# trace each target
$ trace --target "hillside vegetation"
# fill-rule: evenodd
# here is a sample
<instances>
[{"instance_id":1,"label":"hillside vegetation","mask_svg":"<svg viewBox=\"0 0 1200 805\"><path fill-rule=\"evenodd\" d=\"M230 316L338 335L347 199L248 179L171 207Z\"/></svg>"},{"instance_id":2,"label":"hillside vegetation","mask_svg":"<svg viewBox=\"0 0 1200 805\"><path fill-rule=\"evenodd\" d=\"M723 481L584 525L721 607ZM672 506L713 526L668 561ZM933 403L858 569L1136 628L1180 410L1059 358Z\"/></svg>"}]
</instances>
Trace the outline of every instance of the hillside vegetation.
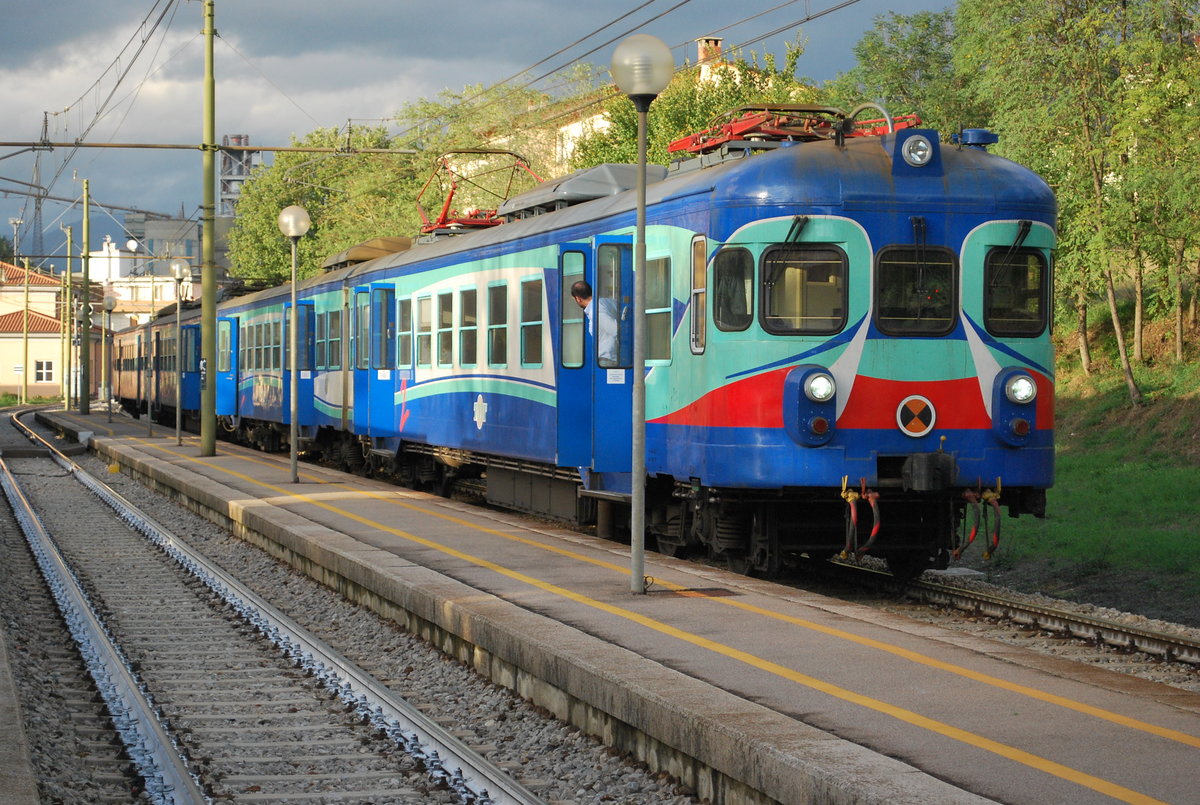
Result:
<instances>
[{"instance_id":1,"label":"hillside vegetation","mask_svg":"<svg viewBox=\"0 0 1200 805\"><path fill-rule=\"evenodd\" d=\"M1200 626L1200 541L1197 537L1200 488L1200 367L1193 359L1178 365L1171 356L1171 336L1164 325L1147 329L1145 361L1133 369L1144 396L1142 405L1131 406L1111 337L1094 342L1092 374L1079 371L1074 333L1059 344L1057 385L1057 462L1055 487L1049 492L1047 518L1003 519L1000 550L990 561L983 561L978 550L967 555L966 564L987 573L990 581L1014 588Z\"/></svg>"}]
</instances>

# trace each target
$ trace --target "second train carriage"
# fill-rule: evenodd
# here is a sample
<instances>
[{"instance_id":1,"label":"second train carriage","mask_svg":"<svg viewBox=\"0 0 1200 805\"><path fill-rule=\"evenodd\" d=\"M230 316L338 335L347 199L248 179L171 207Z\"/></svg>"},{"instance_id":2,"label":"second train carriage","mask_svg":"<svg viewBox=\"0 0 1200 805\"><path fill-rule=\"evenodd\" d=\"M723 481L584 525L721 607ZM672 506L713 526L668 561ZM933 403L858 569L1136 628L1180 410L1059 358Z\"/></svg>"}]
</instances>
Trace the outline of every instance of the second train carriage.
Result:
<instances>
[{"instance_id":1,"label":"second train carriage","mask_svg":"<svg viewBox=\"0 0 1200 805\"><path fill-rule=\"evenodd\" d=\"M904 574L947 561L987 506L1040 516L1053 475L1053 359L1048 329L1056 202L1037 175L982 148L990 138L975 132L949 147L931 130L903 127L882 135L849 136L840 116L822 130L820 109L760 110L761 124L747 139L711 138L693 148L698 154L652 176L647 205L647 522L663 551L704 550L739 569L772 572L794 555L877 552ZM352 468L393 472L408 480L446 484L457 478L479 477L492 501L582 522L593 518L595 504L621 506L630 492L634 174L631 166L605 166L544 184L500 207L507 223L339 268L302 283L295 317L283 287L223 303L218 320L217 413L228 430L267 449L285 446L290 423L285 333L295 318L301 335L299 419L303 446ZM613 317L588 322L569 289L582 278ZM615 356L602 359L595 345L602 339L616 340Z\"/></svg>"}]
</instances>

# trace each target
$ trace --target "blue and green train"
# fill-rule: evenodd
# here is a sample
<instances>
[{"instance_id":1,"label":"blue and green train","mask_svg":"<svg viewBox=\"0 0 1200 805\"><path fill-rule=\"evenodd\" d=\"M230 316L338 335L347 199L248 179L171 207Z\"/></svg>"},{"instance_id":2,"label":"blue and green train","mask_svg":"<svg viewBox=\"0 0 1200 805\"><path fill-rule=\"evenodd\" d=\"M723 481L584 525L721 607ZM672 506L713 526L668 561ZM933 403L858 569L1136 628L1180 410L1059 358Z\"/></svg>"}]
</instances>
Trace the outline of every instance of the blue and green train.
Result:
<instances>
[{"instance_id":1,"label":"blue and green train","mask_svg":"<svg viewBox=\"0 0 1200 805\"><path fill-rule=\"evenodd\" d=\"M631 478L631 434L635 181L633 166L605 165L546 182L500 206L501 225L435 237L392 252L385 241L345 253L297 289L299 313L293 317L286 286L221 303L217 323L217 416L230 437L268 449L287 449L291 416L286 335L294 318L300 339L298 415L300 448L350 470L392 475L443 491L462 481L507 506L625 533L632 484L645 483L647 532L666 553L705 552L745 572L773 573L799 556L879 554L903 575L946 564L981 533L979 550L992 551L999 537L999 511L1042 516L1054 469L1054 363L1049 329L1056 206L1052 191L1035 173L985 150L996 136L970 129L945 144L934 130L891 124L876 133L855 128L838 112L830 125L812 125L826 110L774 107L756 111L769 125L736 127L737 136L699 138L671 168L651 168L646 207L646 478ZM570 293L577 280L589 282L598 308L617 312L590 322ZM116 383L127 408L145 410L144 396L137 375ZM150 332L128 331L121 336L131 356L158 343ZM174 420L174 382L152 408ZM615 337L615 356L601 359L596 344ZM173 324L169 315L155 322L169 346ZM181 404L194 417L198 393Z\"/></svg>"}]
</instances>

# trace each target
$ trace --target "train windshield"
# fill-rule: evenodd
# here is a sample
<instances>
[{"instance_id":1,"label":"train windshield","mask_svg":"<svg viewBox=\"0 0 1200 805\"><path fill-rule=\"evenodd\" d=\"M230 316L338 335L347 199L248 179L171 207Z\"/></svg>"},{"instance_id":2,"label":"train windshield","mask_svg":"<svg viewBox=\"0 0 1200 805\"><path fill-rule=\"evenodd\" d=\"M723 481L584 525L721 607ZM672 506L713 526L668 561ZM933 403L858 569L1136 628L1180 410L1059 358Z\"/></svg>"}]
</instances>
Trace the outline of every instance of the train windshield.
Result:
<instances>
[{"instance_id":1,"label":"train windshield","mask_svg":"<svg viewBox=\"0 0 1200 805\"><path fill-rule=\"evenodd\" d=\"M988 254L985 265L984 316L987 331L995 336L1029 337L1039 336L1044 330L1047 322L1048 274L1044 255L1036 249L1023 249L995 248Z\"/></svg>"},{"instance_id":2,"label":"train windshield","mask_svg":"<svg viewBox=\"0 0 1200 805\"><path fill-rule=\"evenodd\" d=\"M878 258L876 282L876 324L884 334L899 336L941 336L950 332L956 324L955 302L957 298L955 260L952 253L944 249L920 247L899 247L882 250Z\"/></svg>"},{"instance_id":3,"label":"train windshield","mask_svg":"<svg viewBox=\"0 0 1200 805\"><path fill-rule=\"evenodd\" d=\"M847 260L844 252L836 246L819 244L798 244L773 247L764 254L762 270L763 288L763 326L766 331L779 334L826 334L838 332L845 326L846 306L846 274Z\"/></svg>"}]
</instances>

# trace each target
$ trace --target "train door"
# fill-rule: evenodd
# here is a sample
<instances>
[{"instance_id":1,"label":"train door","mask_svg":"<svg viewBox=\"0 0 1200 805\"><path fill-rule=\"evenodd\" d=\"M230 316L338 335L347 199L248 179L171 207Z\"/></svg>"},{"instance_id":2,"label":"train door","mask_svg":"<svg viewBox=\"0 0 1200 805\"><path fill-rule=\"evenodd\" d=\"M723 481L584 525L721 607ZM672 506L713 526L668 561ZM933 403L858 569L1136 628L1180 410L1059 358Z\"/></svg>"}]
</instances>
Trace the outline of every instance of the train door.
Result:
<instances>
[{"instance_id":1,"label":"train door","mask_svg":"<svg viewBox=\"0 0 1200 805\"><path fill-rule=\"evenodd\" d=\"M182 410L197 412L200 408L200 376L199 367L200 325L185 325L181 328L182 344L178 346L177 360L181 361L180 368L181 388L179 392L179 404Z\"/></svg>"},{"instance_id":2,"label":"train door","mask_svg":"<svg viewBox=\"0 0 1200 805\"><path fill-rule=\"evenodd\" d=\"M354 336L351 346L351 364L353 379L353 406L352 411L353 433L365 435L369 433L369 405L370 343L370 290L365 286L355 287L353 298L353 330Z\"/></svg>"},{"instance_id":3,"label":"train door","mask_svg":"<svg viewBox=\"0 0 1200 805\"><path fill-rule=\"evenodd\" d=\"M161 365L161 357L163 353L162 330L155 330L153 334L152 351L148 363L150 373L147 386L148 391L147 408L148 415L153 418L155 410L162 404L162 378L165 373Z\"/></svg>"},{"instance_id":4,"label":"train door","mask_svg":"<svg viewBox=\"0 0 1200 805\"><path fill-rule=\"evenodd\" d=\"M217 322L216 389L216 416L235 416L237 412L237 404L239 361L239 342L238 319L230 317L220 317Z\"/></svg>"},{"instance_id":5,"label":"train door","mask_svg":"<svg viewBox=\"0 0 1200 805\"><path fill-rule=\"evenodd\" d=\"M560 466L590 468L592 464L593 419L592 398L594 351L588 349L589 342L584 313L572 297L571 288L576 281L588 281L591 248L589 244L568 244L561 247L559 262L561 280L559 342L558 346L559 364L557 390L557 462Z\"/></svg>"},{"instance_id":6,"label":"train door","mask_svg":"<svg viewBox=\"0 0 1200 805\"><path fill-rule=\"evenodd\" d=\"M299 427L314 424L313 357L314 305L311 300L300 300L298 310L294 316L290 302L284 304L283 359L280 369L283 380L283 407L281 421L291 425L291 334L290 327L296 326L298 390L296 408Z\"/></svg>"},{"instance_id":7,"label":"train door","mask_svg":"<svg viewBox=\"0 0 1200 805\"><path fill-rule=\"evenodd\" d=\"M370 315L368 388L369 432L372 437L396 436L399 432L399 421L403 414L397 415L395 411L396 371L396 306L394 286L386 284L372 284L370 292Z\"/></svg>"},{"instance_id":8,"label":"train door","mask_svg":"<svg viewBox=\"0 0 1200 805\"><path fill-rule=\"evenodd\" d=\"M591 364L593 471L600 473L626 473L623 479L609 479L604 486L614 491L630 491L628 474L631 470L632 394L633 289L632 237L596 238L594 259L592 321L588 323L588 360Z\"/></svg>"}]
</instances>

